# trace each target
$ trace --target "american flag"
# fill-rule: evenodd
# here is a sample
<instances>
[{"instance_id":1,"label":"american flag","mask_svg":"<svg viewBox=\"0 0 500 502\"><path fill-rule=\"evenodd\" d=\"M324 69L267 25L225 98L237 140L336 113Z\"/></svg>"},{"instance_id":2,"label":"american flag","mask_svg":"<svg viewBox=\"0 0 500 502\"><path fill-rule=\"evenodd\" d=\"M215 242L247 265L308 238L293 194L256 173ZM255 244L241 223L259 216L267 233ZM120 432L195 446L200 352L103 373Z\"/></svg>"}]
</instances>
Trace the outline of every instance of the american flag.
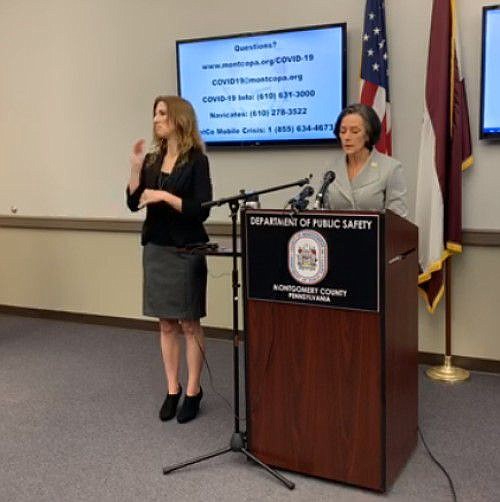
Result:
<instances>
[{"instance_id":1,"label":"american flag","mask_svg":"<svg viewBox=\"0 0 500 502\"><path fill-rule=\"evenodd\" d=\"M367 0L366 4L362 40L360 102L374 108L382 124L382 130L380 138L376 146L377 150L388 155L392 154L391 125L389 90L388 57L384 0Z\"/></svg>"}]
</instances>

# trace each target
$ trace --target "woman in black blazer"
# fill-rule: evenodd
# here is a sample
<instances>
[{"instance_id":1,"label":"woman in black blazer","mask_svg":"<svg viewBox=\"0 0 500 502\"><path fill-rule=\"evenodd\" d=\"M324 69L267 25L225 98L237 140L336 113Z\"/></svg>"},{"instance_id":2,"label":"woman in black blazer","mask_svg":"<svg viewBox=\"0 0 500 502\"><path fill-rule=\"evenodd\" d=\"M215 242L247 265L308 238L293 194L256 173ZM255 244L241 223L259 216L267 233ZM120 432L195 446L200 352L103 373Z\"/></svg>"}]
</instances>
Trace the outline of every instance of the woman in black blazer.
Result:
<instances>
[{"instance_id":1,"label":"woman in black blazer","mask_svg":"<svg viewBox=\"0 0 500 502\"><path fill-rule=\"evenodd\" d=\"M212 188L208 164L193 108L189 102L176 96L161 96L155 99L153 110L153 124L154 128L152 151L145 155L145 140L140 140L135 143L131 157L131 172L127 192L127 205L133 212L145 207L146 213L142 233L144 281L143 292L143 315L159 317L161 348L167 383L167 393L159 414L161 420L166 421L177 415L178 422L184 423L196 417L203 393L200 382L204 353L204 338L199 319L206 315L206 294L207 272L205 256L179 252L180 249L207 242L208 237L203 225L210 211L201 207L202 203L212 200ZM179 381L180 335L185 337L188 374L185 398L178 413L177 405L182 393L182 388Z\"/></svg>"}]
</instances>

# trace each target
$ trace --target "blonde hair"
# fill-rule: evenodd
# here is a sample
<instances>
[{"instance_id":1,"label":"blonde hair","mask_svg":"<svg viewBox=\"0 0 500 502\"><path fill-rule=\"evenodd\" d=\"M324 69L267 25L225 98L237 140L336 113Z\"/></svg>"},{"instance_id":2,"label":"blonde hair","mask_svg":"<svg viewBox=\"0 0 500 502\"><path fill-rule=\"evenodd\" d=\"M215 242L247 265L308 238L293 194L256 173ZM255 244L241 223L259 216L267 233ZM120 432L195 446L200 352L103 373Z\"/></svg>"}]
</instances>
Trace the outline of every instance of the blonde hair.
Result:
<instances>
[{"instance_id":1,"label":"blonde hair","mask_svg":"<svg viewBox=\"0 0 500 502\"><path fill-rule=\"evenodd\" d=\"M199 131L196 115L193 107L190 102L180 97L168 95L170 96L159 96L154 99L153 116L159 102L164 102L167 108L168 119L172 122L176 132L179 152L179 164L185 163L188 153L192 148L205 152L205 147ZM167 142L165 138L158 137L153 128L153 150L158 154L165 154L167 147Z\"/></svg>"}]
</instances>

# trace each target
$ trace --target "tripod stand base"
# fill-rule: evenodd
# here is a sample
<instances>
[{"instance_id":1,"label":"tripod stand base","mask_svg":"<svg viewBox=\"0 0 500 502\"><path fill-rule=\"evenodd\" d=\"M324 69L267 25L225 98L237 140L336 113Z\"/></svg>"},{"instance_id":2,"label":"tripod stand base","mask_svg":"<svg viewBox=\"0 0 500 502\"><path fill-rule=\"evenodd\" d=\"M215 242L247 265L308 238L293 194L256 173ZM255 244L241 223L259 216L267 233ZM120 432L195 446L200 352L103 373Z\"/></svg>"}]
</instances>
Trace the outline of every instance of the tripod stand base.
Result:
<instances>
[{"instance_id":1,"label":"tripod stand base","mask_svg":"<svg viewBox=\"0 0 500 502\"><path fill-rule=\"evenodd\" d=\"M268 466L253 455L245 447L245 439L243 433L239 432L234 432L232 435L229 448L220 449L213 452L202 456L196 457L190 460L170 466L163 467L163 474L165 475L177 470L223 454L230 452L239 452L244 454L249 459L253 461L263 468L277 479L282 482L285 486L291 490L295 488L295 484L283 476L278 472Z\"/></svg>"},{"instance_id":2,"label":"tripod stand base","mask_svg":"<svg viewBox=\"0 0 500 502\"><path fill-rule=\"evenodd\" d=\"M283 476L281 474L264 463L257 458L247 450L245 448L241 448L239 451L245 455L248 458L252 460L256 463L263 468L277 479L281 481L285 486L291 490L295 489L295 484Z\"/></svg>"}]
</instances>

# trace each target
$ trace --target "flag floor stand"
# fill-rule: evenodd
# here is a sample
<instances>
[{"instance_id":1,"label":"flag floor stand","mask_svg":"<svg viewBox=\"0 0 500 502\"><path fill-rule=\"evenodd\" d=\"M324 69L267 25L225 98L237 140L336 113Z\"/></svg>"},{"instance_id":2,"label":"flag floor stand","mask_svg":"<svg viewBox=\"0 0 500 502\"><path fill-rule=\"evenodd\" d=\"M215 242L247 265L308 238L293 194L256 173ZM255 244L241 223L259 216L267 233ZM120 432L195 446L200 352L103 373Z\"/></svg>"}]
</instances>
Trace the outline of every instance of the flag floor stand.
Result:
<instances>
[{"instance_id":1,"label":"flag floor stand","mask_svg":"<svg viewBox=\"0 0 500 502\"><path fill-rule=\"evenodd\" d=\"M445 297L446 303L445 307L446 311L445 316L445 341L446 345L443 365L430 368L426 371L427 376L432 380L441 381L449 383L455 383L462 382L470 378L470 372L464 369L452 365L451 346L451 256L447 261L445 267Z\"/></svg>"},{"instance_id":2,"label":"flag floor stand","mask_svg":"<svg viewBox=\"0 0 500 502\"><path fill-rule=\"evenodd\" d=\"M470 372L464 369L457 367L453 366L451 362L452 356L446 355L444 357L444 364L440 366L436 366L428 369L426 373L429 378L433 380L442 381L450 383L456 383L464 381L470 378Z\"/></svg>"}]
</instances>

